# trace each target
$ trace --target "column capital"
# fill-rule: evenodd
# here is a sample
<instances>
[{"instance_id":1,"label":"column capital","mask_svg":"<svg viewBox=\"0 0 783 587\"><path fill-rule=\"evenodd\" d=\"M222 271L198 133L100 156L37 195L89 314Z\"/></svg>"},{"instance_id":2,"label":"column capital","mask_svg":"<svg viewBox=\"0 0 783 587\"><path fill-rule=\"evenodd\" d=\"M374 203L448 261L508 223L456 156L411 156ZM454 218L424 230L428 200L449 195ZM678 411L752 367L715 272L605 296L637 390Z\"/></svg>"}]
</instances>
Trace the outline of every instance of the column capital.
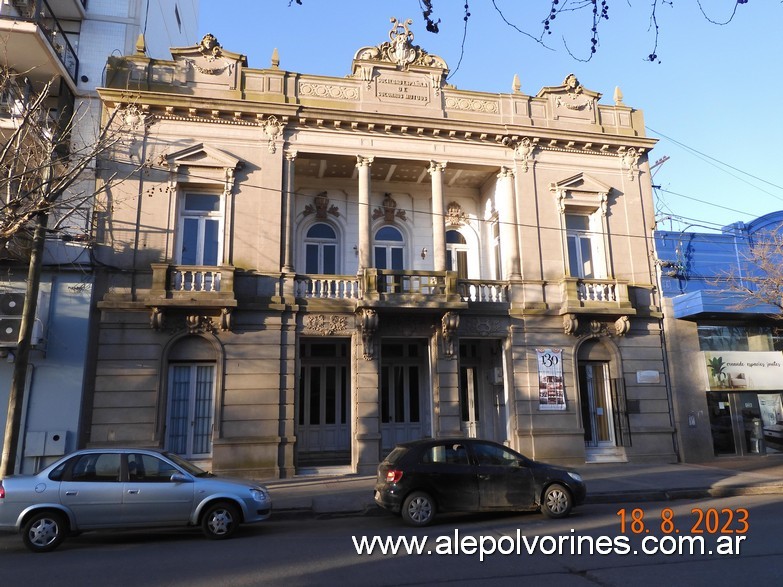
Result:
<instances>
[{"instance_id":1,"label":"column capital","mask_svg":"<svg viewBox=\"0 0 783 587\"><path fill-rule=\"evenodd\" d=\"M515 175L513 168L512 168L505 166L501 166L500 171L497 176L499 178L513 178Z\"/></svg>"},{"instance_id":2,"label":"column capital","mask_svg":"<svg viewBox=\"0 0 783 587\"><path fill-rule=\"evenodd\" d=\"M298 152L295 150L286 150L285 153L285 159L290 162L293 162L296 158L298 156Z\"/></svg>"},{"instance_id":3,"label":"column capital","mask_svg":"<svg viewBox=\"0 0 783 587\"><path fill-rule=\"evenodd\" d=\"M447 166L447 161L440 162L431 160L429 166L427 170L430 175L436 172L443 172Z\"/></svg>"},{"instance_id":4,"label":"column capital","mask_svg":"<svg viewBox=\"0 0 783 587\"><path fill-rule=\"evenodd\" d=\"M375 157L371 156L357 155L357 160L356 167L370 167Z\"/></svg>"}]
</instances>

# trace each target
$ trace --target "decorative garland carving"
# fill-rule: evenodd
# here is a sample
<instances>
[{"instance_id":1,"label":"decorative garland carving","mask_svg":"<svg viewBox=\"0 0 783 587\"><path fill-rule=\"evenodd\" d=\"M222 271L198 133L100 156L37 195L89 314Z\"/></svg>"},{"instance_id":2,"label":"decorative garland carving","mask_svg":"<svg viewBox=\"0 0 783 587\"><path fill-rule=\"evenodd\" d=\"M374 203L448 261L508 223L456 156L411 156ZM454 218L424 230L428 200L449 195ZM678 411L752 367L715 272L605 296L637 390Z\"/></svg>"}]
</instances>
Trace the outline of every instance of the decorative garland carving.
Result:
<instances>
[{"instance_id":1,"label":"decorative garland carving","mask_svg":"<svg viewBox=\"0 0 783 587\"><path fill-rule=\"evenodd\" d=\"M508 332L508 325L506 321L500 319L483 317L470 317L461 321L463 336L467 335L487 337L500 335L505 336Z\"/></svg>"},{"instance_id":2,"label":"decorative garland carving","mask_svg":"<svg viewBox=\"0 0 783 587\"><path fill-rule=\"evenodd\" d=\"M583 102L575 102L583 94L583 87L574 74L569 74L565 79L563 83L567 93L567 96L570 102L565 101L559 97L556 98L556 106L559 107L561 106L574 111L581 111L586 109L592 111L594 108L594 99L588 98Z\"/></svg>"},{"instance_id":3,"label":"decorative garland carving","mask_svg":"<svg viewBox=\"0 0 783 587\"><path fill-rule=\"evenodd\" d=\"M348 322L346 316L333 315L327 316L321 314L319 315L306 315L304 322L304 327L308 330L314 331L325 336L331 335L337 332L345 332L348 328Z\"/></svg>"}]
</instances>

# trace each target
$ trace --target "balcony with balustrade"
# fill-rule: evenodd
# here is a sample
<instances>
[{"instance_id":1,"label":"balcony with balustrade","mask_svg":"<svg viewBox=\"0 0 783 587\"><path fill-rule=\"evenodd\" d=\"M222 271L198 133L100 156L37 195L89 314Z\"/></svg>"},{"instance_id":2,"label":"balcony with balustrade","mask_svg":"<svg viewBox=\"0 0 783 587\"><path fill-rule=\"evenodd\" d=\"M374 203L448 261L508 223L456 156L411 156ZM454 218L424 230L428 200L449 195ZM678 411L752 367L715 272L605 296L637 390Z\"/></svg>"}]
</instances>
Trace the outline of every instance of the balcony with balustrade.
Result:
<instances>
[{"instance_id":1,"label":"balcony with balustrade","mask_svg":"<svg viewBox=\"0 0 783 587\"><path fill-rule=\"evenodd\" d=\"M148 306L207 310L237 307L234 291L234 266L208 266L174 265L163 263L152 263L152 285L145 301Z\"/></svg>"},{"instance_id":2,"label":"balcony with balustrade","mask_svg":"<svg viewBox=\"0 0 783 587\"><path fill-rule=\"evenodd\" d=\"M458 279L455 272L413 271L400 271L367 269L362 276L330 275L297 275L295 279L295 296L299 305L316 306L330 305L336 307L354 308L359 302L363 306L402 309L431 309L442 310L465 309L478 305L497 305L506 310L510 303L510 285L505 281Z\"/></svg>"},{"instance_id":3,"label":"balcony with balustrade","mask_svg":"<svg viewBox=\"0 0 783 587\"><path fill-rule=\"evenodd\" d=\"M637 314L630 299L628 281L611 278L597 279L589 278L565 277L560 282L560 314L572 313L576 314L583 313L617 315L632 315Z\"/></svg>"}]
</instances>

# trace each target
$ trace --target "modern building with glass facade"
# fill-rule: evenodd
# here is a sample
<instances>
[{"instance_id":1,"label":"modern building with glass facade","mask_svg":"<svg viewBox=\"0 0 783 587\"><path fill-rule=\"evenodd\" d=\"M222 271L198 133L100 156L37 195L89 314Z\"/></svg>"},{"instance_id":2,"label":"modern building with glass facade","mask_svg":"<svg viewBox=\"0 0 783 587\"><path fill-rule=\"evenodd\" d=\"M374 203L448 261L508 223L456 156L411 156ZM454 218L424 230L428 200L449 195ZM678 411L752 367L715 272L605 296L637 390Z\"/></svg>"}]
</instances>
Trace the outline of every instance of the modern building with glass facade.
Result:
<instances>
[{"instance_id":1,"label":"modern building with glass facade","mask_svg":"<svg viewBox=\"0 0 783 587\"><path fill-rule=\"evenodd\" d=\"M774 212L747 223L739 222L725 227L720 233L655 231L656 250L661 270L667 347L680 453L684 461L697 462L723 456L753 456L783 452L783 334L780 319L781 307L774 290L779 291L783 230L783 212Z\"/></svg>"}]
</instances>

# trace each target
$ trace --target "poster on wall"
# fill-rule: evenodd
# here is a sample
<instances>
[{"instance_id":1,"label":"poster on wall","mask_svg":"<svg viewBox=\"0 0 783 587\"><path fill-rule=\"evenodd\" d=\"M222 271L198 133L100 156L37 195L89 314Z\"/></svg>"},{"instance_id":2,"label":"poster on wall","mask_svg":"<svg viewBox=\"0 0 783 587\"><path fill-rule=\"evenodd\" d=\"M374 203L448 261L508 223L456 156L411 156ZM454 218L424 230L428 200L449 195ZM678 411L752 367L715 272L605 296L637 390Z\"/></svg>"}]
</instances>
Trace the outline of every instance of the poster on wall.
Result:
<instances>
[{"instance_id":1,"label":"poster on wall","mask_svg":"<svg viewBox=\"0 0 783 587\"><path fill-rule=\"evenodd\" d=\"M707 391L780 390L783 378L783 353L779 351L758 352L754 351L704 351L704 364L707 376Z\"/></svg>"},{"instance_id":2,"label":"poster on wall","mask_svg":"<svg viewBox=\"0 0 783 587\"><path fill-rule=\"evenodd\" d=\"M553 349L536 349L539 381L539 410L566 410L564 387L562 361L562 349Z\"/></svg>"}]
</instances>

